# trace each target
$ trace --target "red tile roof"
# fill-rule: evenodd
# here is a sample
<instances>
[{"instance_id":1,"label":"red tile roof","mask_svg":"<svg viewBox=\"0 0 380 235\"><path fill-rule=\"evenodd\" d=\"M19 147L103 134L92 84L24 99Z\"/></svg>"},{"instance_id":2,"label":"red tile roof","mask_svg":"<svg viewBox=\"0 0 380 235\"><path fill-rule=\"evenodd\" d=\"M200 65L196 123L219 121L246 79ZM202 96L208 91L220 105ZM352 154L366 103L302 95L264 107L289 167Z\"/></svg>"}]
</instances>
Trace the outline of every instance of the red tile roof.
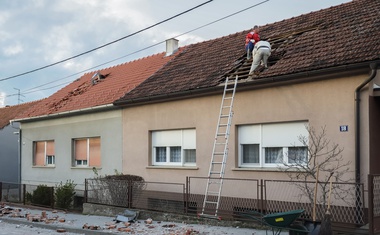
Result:
<instances>
[{"instance_id":1,"label":"red tile roof","mask_svg":"<svg viewBox=\"0 0 380 235\"><path fill-rule=\"evenodd\" d=\"M340 66L352 65L364 62L378 61L380 57L380 0L355 0L354 1L307 14L266 25L260 27L261 38L267 39L272 43L276 43L272 49L271 63L268 69L260 73L260 78L275 77L313 71ZM201 88L211 88L217 86L226 74L236 69L240 62L245 60L244 43L245 35L249 32L248 30L212 40L191 45L162 69L143 83L120 99L114 102L115 105L127 105L131 103L137 104L139 100L158 100L197 92Z\"/></svg>"},{"instance_id":2,"label":"red tile roof","mask_svg":"<svg viewBox=\"0 0 380 235\"><path fill-rule=\"evenodd\" d=\"M10 124L10 120L12 120L17 116L24 112L26 110L37 104L37 103L41 101L42 100L37 100L39 101L30 102L12 106L8 106L1 108L0 109L0 129L2 129L8 125Z\"/></svg>"},{"instance_id":3,"label":"red tile roof","mask_svg":"<svg viewBox=\"0 0 380 235\"><path fill-rule=\"evenodd\" d=\"M112 104L113 101L121 97L133 89L143 81L153 74L166 63L177 55L165 56L165 53L160 53L151 56L129 62L115 66L88 73L85 74L75 81L53 94L19 116L17 116L17 119L27 119L30 117L36 117L89 108L105 105ZM92 78L97 72L106 77L97 81L95 85Z\"/></svg>"}]
</instances>

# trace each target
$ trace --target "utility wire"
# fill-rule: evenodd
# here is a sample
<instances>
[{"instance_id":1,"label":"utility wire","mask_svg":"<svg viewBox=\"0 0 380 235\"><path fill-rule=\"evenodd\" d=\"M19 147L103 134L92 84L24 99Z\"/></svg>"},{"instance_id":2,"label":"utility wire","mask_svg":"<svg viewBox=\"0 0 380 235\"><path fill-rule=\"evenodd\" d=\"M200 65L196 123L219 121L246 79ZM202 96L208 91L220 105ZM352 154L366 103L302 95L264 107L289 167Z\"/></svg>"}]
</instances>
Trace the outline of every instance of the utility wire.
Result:
<instances>
[{"instance_id":1,"label":"utility wire","mask_svg":"<svg viewBox=\"0 0 380 235\"><path fill-rule=\"evenodd\" d=\"M113 62L132 55L138 53L156 46L160 44L165 42L167 40L164 40L154 44L138 50L128 54L114 59L92 67L75 73L67 76L48 83L43 84L33 88L28 89L23 92L23 94L28 94L36 91L31 91L37 88L42 87L49 84L55 83L60 80L63 80L67 78L72 77L79 74L83 74L84 72L91 71L94 69L99 67ZM69 83L71 82L65 82L67 83L62 83L59 85L47 88L37 90L37 91L51 89L52 88Z\"/></svg>"},{"instance_id":2,"label":"utility wire","mask_svg":"<svg viewBox=\"0 0 380 235\"><path fill-rule=\"evenodd\" d=\"M79 54L60 61L35 69L15 75L0 79L0 81L3 81L18 77L24 75L31 73L50 67L67 61L81 56L97 50L115 43L130 37L147 30L163 23L171 20L175 18L191 11L213 1L214 0L210 0L208 1L203 3L196 6L185 11L168 18L145 28L123 37L113 41L97 47Z\"/></svg>"},{"instance_id":3,"label":"utility wire","mask_svg":"<svg viewBox=\"0 0 380 235\"><path fill-rule=\"evenodd\" d=\"M36 88L39 88L45 86L49 84L55 83L60 80L62 80L94 69L121 59L132 55L145 50L149 49L158 45L165 42L167 40L164 40L154 44L138 50L128 54L109 61L103 63L84 70L78 72L67 76L48 83L43 84L36 87L25 90L22 94L26 94L33 93L38 91L51 89L54 88L70 83L71 81L63 83L50 87L42 89L40 89L35 91ZM187 34L200 29L228 18L248 10L254 7L256 7L267 2L271 0L265 0L263 1L258 3L238 11L223 17L211 22L177 35L172 38L176 38ZM18 95L16 94L12 94L14 95ZM13 96L9 95L7 96Z\"/></svg>"}]
</instances>

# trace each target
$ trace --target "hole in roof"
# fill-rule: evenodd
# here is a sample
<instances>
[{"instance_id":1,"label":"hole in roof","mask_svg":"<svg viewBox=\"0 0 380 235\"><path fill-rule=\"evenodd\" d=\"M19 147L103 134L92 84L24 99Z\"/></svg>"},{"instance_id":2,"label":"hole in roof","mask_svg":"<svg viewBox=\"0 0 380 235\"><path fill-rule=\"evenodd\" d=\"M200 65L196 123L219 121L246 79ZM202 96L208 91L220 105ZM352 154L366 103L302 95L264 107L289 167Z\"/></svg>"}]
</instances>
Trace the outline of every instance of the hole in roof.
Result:
<instances>
[{"instance_id":1,"label":"hole in roof","mask_svg":"<svg viewBox=\"0 0 380 235\"><path fill-rule=\"evenodd\" d=\"M103 79L107 76L102 75L100 72L96 72L91 78L91 82L94 86L96 84L101 80Z\"/></svg>"},{"instance_id":2,"label":"hole in roof","mask_svg":"<svg viewBox=\"0 0 380 235\"><path fill-rule=\"evenodd\" d=\"M318 29L322 26L314 26L305 28L296 31L283 33L284 34L274 35L262 39L270 42L271 46L271 55L268 59L268 70L284 57L286 53L287 46L293 42L301 35L307 32L313 31ZM248 60L246 58L246 53L245 53L233 63L233 68L223 77L235 77L237 74L239 77L239 79L244 79L248 78L248 76L252 62L252 59ZM255 71L259 74L264 71L264 66L258 66Z\"/></svg>"}]
</instances>

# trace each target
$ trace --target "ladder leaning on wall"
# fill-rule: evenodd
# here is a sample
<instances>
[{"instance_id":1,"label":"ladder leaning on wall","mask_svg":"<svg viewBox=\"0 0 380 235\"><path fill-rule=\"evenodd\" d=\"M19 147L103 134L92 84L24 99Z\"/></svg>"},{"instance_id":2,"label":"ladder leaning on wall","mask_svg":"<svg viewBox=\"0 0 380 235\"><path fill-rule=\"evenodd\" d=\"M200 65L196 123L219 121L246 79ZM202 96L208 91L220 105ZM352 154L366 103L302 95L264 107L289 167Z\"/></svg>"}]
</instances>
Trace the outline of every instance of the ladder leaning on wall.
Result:
<instances>
[{"instance_id":1,"label":"ladder leaning on wall","mask_svg":"<svg viewBox=\"0 0 380 235\"><path fill-rule=\"evenodd\" d=\"M226 78L221 106L215 136L213 150L210 165L202 211L199 216L221 219L219 218L218 213L225 170L226 162L228 154L228 143L233 112L233 103L238 80L238 76L233 80L233 86L228 86L231 85L228 77Z\"/></svg>"}]
</instances>

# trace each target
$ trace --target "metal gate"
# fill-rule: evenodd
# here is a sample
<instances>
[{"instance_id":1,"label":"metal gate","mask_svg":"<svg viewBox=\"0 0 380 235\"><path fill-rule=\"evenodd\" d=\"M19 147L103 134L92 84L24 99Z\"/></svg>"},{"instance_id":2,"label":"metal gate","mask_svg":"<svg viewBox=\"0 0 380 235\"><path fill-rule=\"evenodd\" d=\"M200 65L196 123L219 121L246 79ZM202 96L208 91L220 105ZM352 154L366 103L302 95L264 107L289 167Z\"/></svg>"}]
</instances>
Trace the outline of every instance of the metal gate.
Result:
<instances>
[{"instance_id":1,"label":"metal gate","mask_svg":"<svg viewBox=\"0 0 380 235\"><path fill-rule=\"evenodd\" d=\"M369 227L370 233L371 235L376 234L380 234L380 175L368 175L368 199L369 197L368 205Z\"/></svg>"}]
</instances>

